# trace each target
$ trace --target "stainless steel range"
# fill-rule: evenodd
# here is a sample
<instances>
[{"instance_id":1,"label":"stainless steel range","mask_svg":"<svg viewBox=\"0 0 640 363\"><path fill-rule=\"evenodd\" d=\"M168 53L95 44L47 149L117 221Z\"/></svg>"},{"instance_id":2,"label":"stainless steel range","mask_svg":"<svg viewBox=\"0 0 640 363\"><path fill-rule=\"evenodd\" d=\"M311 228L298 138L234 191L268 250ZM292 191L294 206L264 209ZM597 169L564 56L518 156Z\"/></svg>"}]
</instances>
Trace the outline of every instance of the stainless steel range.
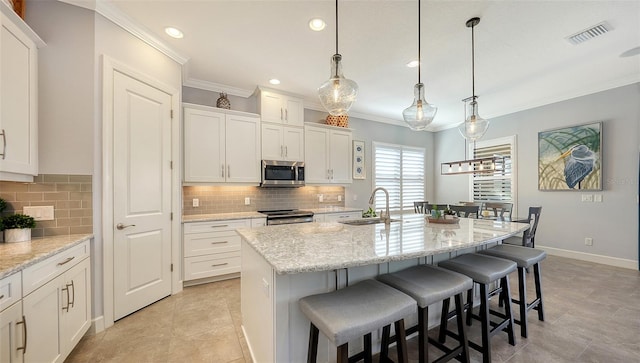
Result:
<instances>
[{"instance_id":1,"label":"stainless steel range","mask_svg":"<svg viewBox=\"0 0 640 363\"><path fill-rule=\"evenodd\" d=\"M257 211L267 216L267 225L278 225L285 224L304 223L308 223L313 222L313 217L314 213L310 211L307 211L290 209L288 210L275 210Z\"/></svg>"}]
</instances>

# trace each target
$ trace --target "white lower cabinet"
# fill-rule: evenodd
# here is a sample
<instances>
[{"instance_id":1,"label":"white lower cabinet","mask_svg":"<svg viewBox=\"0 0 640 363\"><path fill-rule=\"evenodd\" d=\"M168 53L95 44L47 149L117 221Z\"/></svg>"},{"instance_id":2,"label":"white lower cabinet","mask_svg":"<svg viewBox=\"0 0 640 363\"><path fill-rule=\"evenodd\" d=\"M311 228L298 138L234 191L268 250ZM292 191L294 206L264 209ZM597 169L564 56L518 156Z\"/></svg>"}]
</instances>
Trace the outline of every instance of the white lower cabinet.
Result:
<instances>
[{"instance_id":1,"label":"white lower cabinet","mask_svg":"<svg viewBox=\"0 0 640 363\"><path fill-rule=\"evenodd\" d=\"M21 295L21 273L19 272L10 276L0 279L0 362L7 363L23 362L23 355L25 340L25 329L22 311Z\"/></svg>"},{"instance_id":2,"label":"white lower cabinet","mask_svg":"<svg viewBox=\"0 0 640 363\"><path fill-rule=\"evenodd\" d=\"M188 285L190 281L205 279L215 280L232 277L237 277L240 271L240 246L241 238L234 230L238 228L251 228L251 219L241 219L239 220L231 220L185 223L183 231L184 265L184 280ZM200 282L209 282L203 280Z\"/></svg>"},{"instance_id":3,"label":"white lower cabinet","mask_svg":"<svg viewBox=\"0 0 640 363\"><path fill-rule=\"evenodd\" d=\"M24 281L42 281L37 276L33 276L48 270L49 265L58 267L57 276L48 280L23 297L22 302L23 315L26 322L26 331L24 362L63 362L89 328L91 323L91 309L90 260L88 254L81 259L74 256L62 258L61 256L70 252L62 252L30 267L23 271ZM88 242L84 242L81 249L75 248L71 250L88 252Z\"/></svg>"}]
</instances>

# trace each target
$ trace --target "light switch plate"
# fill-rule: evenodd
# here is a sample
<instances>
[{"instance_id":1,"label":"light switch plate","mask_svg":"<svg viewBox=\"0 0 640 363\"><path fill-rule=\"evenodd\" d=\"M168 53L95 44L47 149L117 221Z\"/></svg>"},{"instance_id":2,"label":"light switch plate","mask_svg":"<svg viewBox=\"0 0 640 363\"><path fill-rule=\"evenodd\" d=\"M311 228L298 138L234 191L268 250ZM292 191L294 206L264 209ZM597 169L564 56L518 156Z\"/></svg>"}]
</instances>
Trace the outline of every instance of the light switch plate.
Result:
<instances>
[{"instance_id":1,"label":"light switch plate","mask_svg":"<svg viewBox=\"0 0 640 363\"><path fill-rule=\"evenodd\" d=\"M582 194L581 197L581 201L584 202L593 202L593 195L591 194Z\"/></svg>"},{"instance_id":2,"label":"light switch plate","mask_svg":"<svg viewBox=\"0 0 640 363\"><path fill-rule=\"evenodd\" d=\"M244 200L244 204L246 205L250 205L250 197L245 197Z\"/></svg>"},{"instance_id":3,"label":"light switch plate","mask_svg":"<svg viewBox=\"0 0 640 363\"><path fill-rule=\"evenodd\" d=\"M198 198L194 198L192 201L192 206L195 207L199 207L199 200Z\"/></svg>"},{"instance_id":4,"label":"light switch plate","mask_svg":"<svg viewBox=\"0 0 640 363\"><path fill-rule=\"evenodd\" d=\"M594 202L601 202L603 201L603 197L602 194L595 194L594 197Z\"/></svg>"}]
</instances>

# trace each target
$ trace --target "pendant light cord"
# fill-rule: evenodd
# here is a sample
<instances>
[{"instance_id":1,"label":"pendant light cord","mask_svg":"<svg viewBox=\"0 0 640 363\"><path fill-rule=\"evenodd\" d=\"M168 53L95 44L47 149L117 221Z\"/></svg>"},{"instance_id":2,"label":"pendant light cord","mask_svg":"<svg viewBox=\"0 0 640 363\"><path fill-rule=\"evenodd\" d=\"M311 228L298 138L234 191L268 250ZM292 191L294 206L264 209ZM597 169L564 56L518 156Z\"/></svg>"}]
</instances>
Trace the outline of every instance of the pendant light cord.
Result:
<instances>
[{"instance_id":1,"label":"pendant light cord","mask_svg":"<svg viewBox=\"0 0 640 363\"><path fill-rule=\"evenodd\" d=\"M338 0L336 0L336 17L335 15L336 21L336 53L334 54L339 54L338 49Z\"/></svg>"},{"instance_id":2,"label":"pendant light cord","mask_svg":"<svg viewBox=\"0 0 640 363\"><path fill-rule=\"evenodd\" d=\"M475 47L474 42L474 29L475 25L472 24L471 28L472 32L472 99L473 97L472 102L476 100L475 91L475 55L474 51Z\"/></svg>"},{"instance_id":3,"label":"pendant light cord","mask_svg":"<svg viewBox=\"0 0 640 363\"><path fill-rule=\"evenodd\" d=\"M421 83L421 18L421 0L418 0L418 83Z\"/></svg>"}]
</instances>

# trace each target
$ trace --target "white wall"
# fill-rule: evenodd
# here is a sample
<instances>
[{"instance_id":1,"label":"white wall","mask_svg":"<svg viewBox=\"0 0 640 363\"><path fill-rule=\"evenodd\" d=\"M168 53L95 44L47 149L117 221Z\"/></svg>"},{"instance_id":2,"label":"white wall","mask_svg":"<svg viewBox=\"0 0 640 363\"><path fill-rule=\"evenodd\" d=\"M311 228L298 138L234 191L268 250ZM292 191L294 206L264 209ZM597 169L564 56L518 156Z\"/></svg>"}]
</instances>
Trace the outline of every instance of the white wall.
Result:
<instances>
[{"instance_id":1,"label":"white wall","mask_svg":"<svg viewBox=\"0 0 640 363\"><path fill-rule=\"evenodd\" d=\"M518 207L521 215L530 206L541 205L543 210L536 238L537 245L634 261L638 261L638 151L640 147L640 84L635 84L491 119L489 130L482 140L517 134L518 162ZM556 192L540 192L537 187L537 135L539 131L596 121L603 121L603 192L560 191ZM464 143L456 128L436 133L435 163L439 166L440 162L456 160L463 156ZM441 176L437 172L435 186L435 194L444 201L469 199L469 178L465 176ZM603 203L581 203L581 194L597 194L603 195ZM585 246L584 237L593 237L593 246ZM454 158L450 153L451 148L456 151Z\"/></svg>"}]
</instances>

